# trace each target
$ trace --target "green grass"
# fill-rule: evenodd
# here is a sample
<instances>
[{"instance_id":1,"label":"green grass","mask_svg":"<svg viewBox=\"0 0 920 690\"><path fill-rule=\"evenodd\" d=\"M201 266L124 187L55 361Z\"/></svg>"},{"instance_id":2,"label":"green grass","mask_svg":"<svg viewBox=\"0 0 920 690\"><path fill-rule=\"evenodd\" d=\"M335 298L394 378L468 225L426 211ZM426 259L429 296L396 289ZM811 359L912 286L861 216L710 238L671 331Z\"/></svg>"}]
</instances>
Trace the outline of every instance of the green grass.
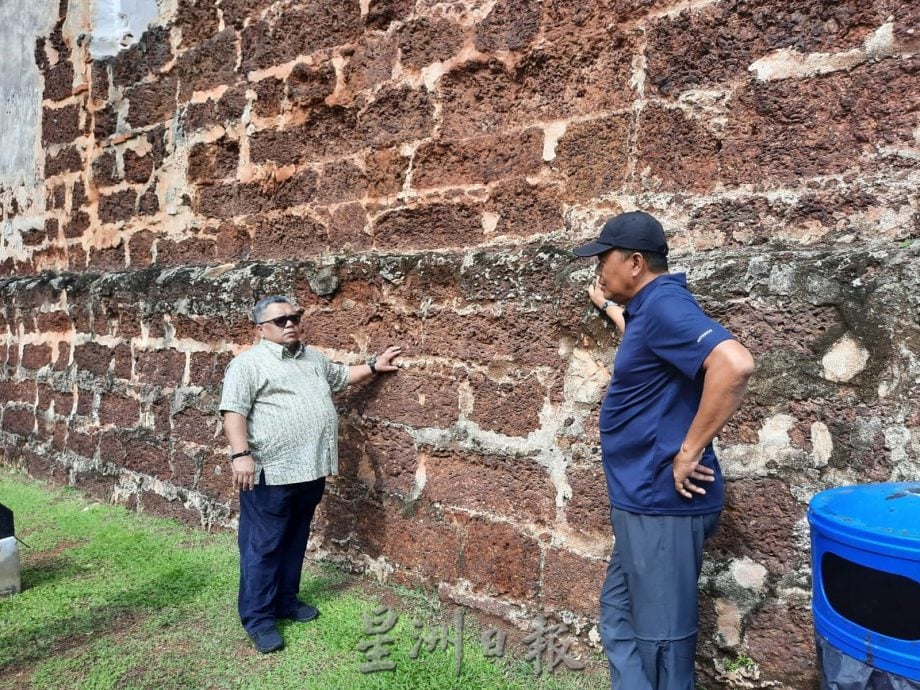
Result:
<instances>
[{"instance_id":1,"label":"green grass","mask_svg":"<svg viewBox=\"0 0 920 690\"><path fill-rule=\"evenodd\" d=\"M323 615L309 624L281 623L286 649L270 656L254 652L236 616L237 558L234 534L197 532L172 521L128 512L120 507L89 502L71 490L48 487L0 467L0 500L15 511L17 534L33 548L21 547L23 593L0 599L0 689L216 688L385 689L425 690L531 688L567 690L609 687L609 677L598 655L590 655L586 673L562 670L535 679L532 664L523 660L524 646L509 641L503 658L485 658L478 638L482 630L471 611L467 611L461 673L455 675L453 650L422 651L418 659L409 658L416 618L429 630L452 617L429 592L420 589L386 588L322 564L307 563L301 596L319 607ZM384 601L400 618L390 634L396 641L390 648L396 671L364 674L359 667L367 661L359 650L364 616Z\"/></svg>"}]
</instances>

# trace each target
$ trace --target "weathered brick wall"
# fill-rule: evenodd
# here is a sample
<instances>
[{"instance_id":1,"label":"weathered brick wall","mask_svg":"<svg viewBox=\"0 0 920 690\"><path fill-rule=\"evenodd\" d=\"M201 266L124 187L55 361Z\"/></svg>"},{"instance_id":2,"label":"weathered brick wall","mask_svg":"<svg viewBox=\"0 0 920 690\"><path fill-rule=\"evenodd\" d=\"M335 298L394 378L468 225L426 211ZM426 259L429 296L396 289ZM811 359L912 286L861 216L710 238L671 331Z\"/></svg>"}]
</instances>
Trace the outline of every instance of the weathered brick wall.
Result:
<instances>
[{"instance_id":1,"label":"weathered brick wall","mask_svg":"<svg viewBox=\"0 0 920 690\"><path fill-rule=\"evenodd\" d=\"M0 174L3 230L0 246L0 435L4 461L128 505L204 525L233 525L235 506L215 407L224 365L254 337L244 315L254 297L270 292L292 293L307 310L307 339L341 361L355 362L395 341L408 345L407 368L341 397L341 474L324 501L317 541L321 552L390 577L438 584L442 596L522 622L538 610L558 615L591 635L610 538L595 419L616 341L583 296L593 268L566 252L619 209L645 208L662 218L672 239L674 269L686 270L705 307L737 333L758 358L751 396L721 439L730 502L705 568L700 666L708 687L808 687L813 680L806 504L817 490L842 483L920 478L920 334L918 330L920 183L920 14L913 3L855 0L667 2L663 0L502 0L492 1L173 0L141 39L111 58L91 60L92 16L83 2L62 0L50 32L37 37L34 56L44 88L36 147L38 194ZM727 671L724 662L744 653L758 668Z\"/></svg>"}]
</instances>

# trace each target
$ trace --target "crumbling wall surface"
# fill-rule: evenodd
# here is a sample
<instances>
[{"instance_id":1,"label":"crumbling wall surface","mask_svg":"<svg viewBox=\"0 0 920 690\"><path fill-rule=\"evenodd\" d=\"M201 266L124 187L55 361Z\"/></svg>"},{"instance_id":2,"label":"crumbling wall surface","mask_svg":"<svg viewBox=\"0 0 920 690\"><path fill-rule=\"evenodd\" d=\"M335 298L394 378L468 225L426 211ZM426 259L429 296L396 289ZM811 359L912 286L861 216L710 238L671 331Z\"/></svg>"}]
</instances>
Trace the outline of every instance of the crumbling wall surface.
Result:
<instances>
[{"instance_id":1,"label":"crumbling wall surface","mask_svg":"<svg viewBox=\"0 0 920 690\"><path fill-rule=\"evenodd\" d=\"M524 623L538 610L562 618L596 641L597 597L611 543L596 416L617 341L585 299L593 267L567 253L612 213L641 207L661 217L671 238L673 269L686 271L705 308L731 328L758 358L752 393L719 442L728 480L728 505L704 567L700 667L706 687L808 687L814 679L806 505L815 491L840 484L920 477L920 332L918 326L920 203L920 14L915 3L845 0L748 1L388 0L169 0L146 32L117 39L117 22L98 13L120 4L61 0L25 23L2 25L4 56L13 31L32 33L35 81L15 81L3 63L4 134L23 154L0 170L3 233L0 241L0 434L4 461L128 505L208 526L235 524L228 464L215 410L224 365L254 337L245 315L254 297L270 292L292 293L307 310L306 338L336 358L353 363L395 341L409 348L404 370L341 396L341 476L331 485L319 520L318 551L386 577L437 584L444 597Z\"/></svg>"}]
</instances>

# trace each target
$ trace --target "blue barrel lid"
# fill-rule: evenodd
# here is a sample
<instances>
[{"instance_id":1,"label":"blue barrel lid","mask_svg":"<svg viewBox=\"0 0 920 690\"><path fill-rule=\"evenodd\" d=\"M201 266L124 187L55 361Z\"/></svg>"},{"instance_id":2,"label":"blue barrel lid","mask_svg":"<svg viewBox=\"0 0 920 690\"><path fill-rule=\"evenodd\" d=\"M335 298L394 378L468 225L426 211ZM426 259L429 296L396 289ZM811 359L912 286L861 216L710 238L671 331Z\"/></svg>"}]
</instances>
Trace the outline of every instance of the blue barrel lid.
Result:
<instances>
[{"instance_id":1,"label":"blue barrel lid","mask_svg":"<svg viewBox=\"0 0 920 690\"><path fill-rule=\"evenodd\" d=\"M839 541L872 551L904 557L920 559L920 482L868 484L834 488L823 491L814 496L809 504L808 519L813 529Z\"/></svg>"}]
</instances>

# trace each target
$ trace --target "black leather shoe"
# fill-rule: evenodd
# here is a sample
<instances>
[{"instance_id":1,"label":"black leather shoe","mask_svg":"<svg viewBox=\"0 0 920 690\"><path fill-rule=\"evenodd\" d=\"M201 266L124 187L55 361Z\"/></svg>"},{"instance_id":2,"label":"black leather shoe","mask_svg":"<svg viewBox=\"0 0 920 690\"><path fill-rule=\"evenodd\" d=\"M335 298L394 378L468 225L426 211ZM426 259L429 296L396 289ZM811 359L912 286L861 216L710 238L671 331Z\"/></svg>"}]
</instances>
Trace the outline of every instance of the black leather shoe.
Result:
<instances>
[{"instance_id":1,"label":"black leather shoe","mask_svg":"<svg viewBox=\"0 0 920 690\"><path fill-rule=\"evenodd\" d=\"M313 620L318 617L319 613L318 609L308 604L299 601L296 608L292 611L278 617L292 620L296 622L308 622Z\"/></svg>"},{"instance_id":2,"label":"black leather shoe","mask_svg":"<svg viewBox=\"0 0 920 690\"><path fill-rule=\"evenodd\" d=\"M255 648L261 653L270 653L282 649L284 645L283 639L277 629L273 628L260 632L249 633L249 636Z\"/></svg>"}]
</instances>

